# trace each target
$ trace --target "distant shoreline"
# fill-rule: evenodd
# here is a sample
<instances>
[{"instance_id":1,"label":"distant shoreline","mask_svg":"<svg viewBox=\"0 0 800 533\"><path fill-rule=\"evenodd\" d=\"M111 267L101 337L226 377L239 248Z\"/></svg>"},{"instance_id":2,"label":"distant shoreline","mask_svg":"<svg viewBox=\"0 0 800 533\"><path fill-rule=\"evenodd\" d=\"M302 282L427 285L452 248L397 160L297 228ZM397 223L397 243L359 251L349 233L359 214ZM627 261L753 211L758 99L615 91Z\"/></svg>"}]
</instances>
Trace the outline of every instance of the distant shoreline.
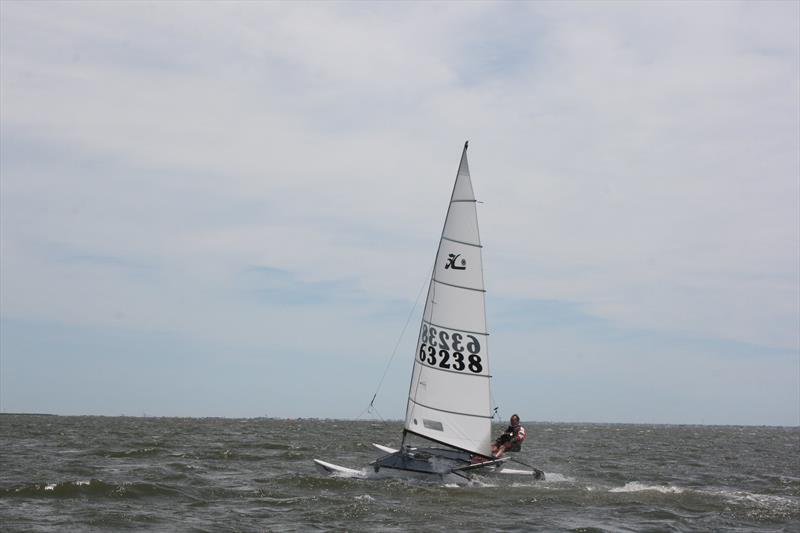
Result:
<instances>
[{"instance_id":1,"label":"distant shoreline","mask_svg":"<svg viewBox=\"0 0 800 533\"><path fill-rule=\"evenodd\" d=\"M215 416L143 415L108 415L86 414L77 415L71 414L67 415L47 413L0 412L0 417L9 416L55 417L66 418L121 418L144 419L185 419L208 420L263 420L296 422L303 421L350 423L357 422L388 423L402 423L403 419L389 419L383 420L361 419L302 417L275 417L267 416L245 417ZM800 429L800 424L796 425L714 424L668 423L628 422L596 422L532 421L523 421L522 424L550 425L603 426L639 426L662 427L730 427L763 428L779 428ZM492 422L499 425L506 422L501 420Z\"/></svg>"}]
</instances>

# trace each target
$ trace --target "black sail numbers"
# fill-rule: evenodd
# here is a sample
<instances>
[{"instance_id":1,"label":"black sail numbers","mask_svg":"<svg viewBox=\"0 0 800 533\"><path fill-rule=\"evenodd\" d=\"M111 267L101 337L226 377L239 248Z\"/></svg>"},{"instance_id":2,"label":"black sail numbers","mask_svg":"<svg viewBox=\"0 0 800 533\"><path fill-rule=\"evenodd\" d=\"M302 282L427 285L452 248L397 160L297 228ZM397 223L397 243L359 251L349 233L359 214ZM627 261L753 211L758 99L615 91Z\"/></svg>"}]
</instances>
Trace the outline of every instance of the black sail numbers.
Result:
<instances>
[{"instance_id":1,"label":"black sail numbers","mask_svg":"<svg viewBox=\"0 0 800 533\"><path fill-rule=\"evenodd\" d=\"M484 371L481 355L481 344L476 336L466 333L446 329L423 322L418 353L418 358L420 362L429 366L451 371L468 372L475 374L480 374Z\"/></svg>"}]
</instances>

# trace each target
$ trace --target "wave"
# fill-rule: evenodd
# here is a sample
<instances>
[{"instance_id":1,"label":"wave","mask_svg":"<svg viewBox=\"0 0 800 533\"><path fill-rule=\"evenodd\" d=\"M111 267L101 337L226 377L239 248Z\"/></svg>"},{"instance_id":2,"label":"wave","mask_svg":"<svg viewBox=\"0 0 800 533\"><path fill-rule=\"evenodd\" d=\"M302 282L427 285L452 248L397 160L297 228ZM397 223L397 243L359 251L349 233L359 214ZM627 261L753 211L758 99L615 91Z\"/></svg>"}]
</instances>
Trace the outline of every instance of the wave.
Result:
<instances>
[{"instance_id":1,"label":"wave","mask_svg":"<svg viewBox=\"0 0 800 533\"><path fill-rule=\"evenodd\" d=\"M622 487L618 487L609 489L609 492L618 493L627 493L634 492L653 491L665 494L679 494L684 493L685 489L669 485L665 486L661 485L647 485L636 481L627 483Z\"/></svg>"},{"instance_id":2,"label":"wave","mask_svg":"<svg viewBox=\"0 0 800 533\"><path fill-rule=\"evenodd\" d=\"M128 458L147 457L157 455L160 451L159 447L145 447L129 450L99 450L95 452L95 455L111 458Z\"/></svg>"},{"instance_id":3,"label":"wave","mask_svg":"<svg viewBox=\"0 0 800 533\"><path fill-rule=\"evenodd\" d=\"M651 492L668 495L682 495L681 498L688 498L696 504L702 502L714 508L721 508L733 515L748 519L763 520L776 520L795 519L800 517L800 497L769 494L763 494L728 488L711 489L707 488L683 488L671 485L652 485L635 481L626 483L623 487L618 487L607 489L608 493L628 493Z\"/></svg>"},{"instance_id":4,"label":"wave","mask_svg":"<svg viewBox=\"0 0 800 533\"><path fill-rule=\"evenodd\" d=\"M575 482L576 480L575 478L563 475L564 474L546 472L544 482ZM540 484L543 481L539 481Z\"/></svg>"},{"instance_id":5,"label":"wave","mask_svg":"<svg viewBox=\"0 0 800 533\"><path fill-rule=\"evenodd\" d=\"M748 518L760 520L769 519L777 519L800 518L800 498L787 496L761 494L744 491L728 490L710 492L720 496L740 510L740 513Z\"/></svg>"},{"instance_id":6,"label":"wave","mask_svg":"<svg viewBox=\"0 0 800 533\"><path fill-rule=\"evenodd\" d=\"M147 497L170 496L178 493L177 490L162 485L146 483L127 483L119 484L109 483L96 479L87 480L67 481L52 483L33 483L6 489L0 487L0 498L35 498L39 497L50 498L104 497L113 498L142 498Z\"/></svg>"}]
</instances>

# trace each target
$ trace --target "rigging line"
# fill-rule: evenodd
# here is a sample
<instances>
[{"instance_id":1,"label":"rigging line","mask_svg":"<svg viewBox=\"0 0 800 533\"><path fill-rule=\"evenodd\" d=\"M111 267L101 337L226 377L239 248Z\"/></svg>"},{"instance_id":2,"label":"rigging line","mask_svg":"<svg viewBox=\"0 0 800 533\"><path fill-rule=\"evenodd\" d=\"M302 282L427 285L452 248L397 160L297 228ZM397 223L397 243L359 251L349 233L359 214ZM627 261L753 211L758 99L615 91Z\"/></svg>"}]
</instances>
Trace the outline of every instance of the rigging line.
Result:
<instances>
[{"instance_id":1,"label":"rigging line","mask_svg":"<svg viewBox=\"0 0 800 533\"><path fill-rule=\"evenodd\" d=\"M361 419L362 415L367 412L371 415L376 414L381 421L385 421L385 420L380 414L375 407L371 404L370 404L358 415L357 419Z\"/></svg>"},{"instance_id":2,"label":"rigging line","mask_svg":"<svg viewBox=\"0 0 800 533\"><path fill-rule=\"evenodd\" d=\"M380 414L377 409L373 406L372 406L370 410L375 412L383 423L385 420Z\"/></svg>"},{"instance_id":3,"label":"rigging line","mask_svg":"<svg viewBox=\"0 0 800 533\"><path fill-rule=\"evenodd\" d=\"M418 304L421 294L425 287L429 282L429 278L426 272L426 278L425 278L410 312L406 320L405 324L395 345L389 360L380 379L379 383L369 404L365 411L367 411L374 408L374 402L382 386L382 384L394 358L414 312ZM378 415L380 417L379 412Z\"/></svg>"},{"instance_id":4,"label":"rigging line","mask_svg":"<svg viewBox=\"0 0 800 533\"><path fill-rule=\"evenodd\" d=\"M495 405L494 406L492 413L492 419L498 418L496 419L500 421L498 410L499 410L499 406L496 401L493 391L492 391L490 387L490 399L491 405Z\"/></svg>"},{"instance_id":5,"label":"rigging line","mask_svg":"<svg viewBox=\"0 0 800 533\"><path fill-rule=\"evenodd\" d=\"M370 406L369 405L363 409L356 418L356 420L360 420L364 414L370 410Z\"/></svg>"}]
</instances>

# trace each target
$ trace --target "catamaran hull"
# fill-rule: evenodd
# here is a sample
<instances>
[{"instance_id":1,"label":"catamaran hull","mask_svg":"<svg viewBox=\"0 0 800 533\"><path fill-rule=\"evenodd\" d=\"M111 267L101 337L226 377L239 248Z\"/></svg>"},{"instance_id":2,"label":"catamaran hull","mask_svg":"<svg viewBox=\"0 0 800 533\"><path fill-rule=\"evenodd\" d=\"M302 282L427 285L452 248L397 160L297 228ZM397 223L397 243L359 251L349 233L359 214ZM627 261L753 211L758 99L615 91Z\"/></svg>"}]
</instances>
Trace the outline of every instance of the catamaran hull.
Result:
<instances>
[{"instance_id":1,"label":"catamaran hull","mask_svg":"<svg viewBox=\"0 0 800 533\"><path fill-rule=\"evenodd\" d=\"M371 466L363 470L354 469L320 460L314 459L315 464L321 473L335 477L365 479L376 480L389 478L415 480L436 483L449 483L462 485L470 483L475 475L466 476L453 474L425 473L389 468L381 468L377 473ZM535 472L525 470L487 467L475 474L481 477L495 477L506 478L510 477L538 479Z\"/></svg>"},{"instance_id":2,"label":"catamaran hull","mask_svg":"<svg viewBox=\"0 0 800 533\"><path fill-rule=\"evenodd\" d=\"M337 475L343 477L358 477L363 478L368 477L364 471L352 469L320 460L314 458L314 462L317 468L323 473L331 475Z\"/></svg>"},{"instance_id":3,"label":"catamaran hull","mask_svg":"<svg viewBox=\"0 0 800 533\"><path fill-rule=\"evenodd\" d=\"M315 464L322 472L333 476L369 479L398 478L420 480L438 483L468 484L474 481L475 475L482 477L507 476L527 477L539 480L544 478L543 472L504 468L503 464L508 458L480 463L473 463L471 455L465 452L434 448L406 448L402 451L376 444L372 445L388 454L374 461L366 470L357 470L314 459Z\"/></svg>"},{"instance_id":4,"label":"catamaran hull","mask_svg":"<svg viewBox=\"0 0 800 533\"><path fill-rule=\"evenodd\" d=\"M317 459L314 459L314 463L320 472L333 477L365 479L374 480L387 479L391 478L409 480L420 481L432 483L449 483L462 485L471 482L468 477L453 474L427 473L389 468L382 468L376 472L372 466L362 470L358 470L338 465Z\"/></svg>"}]
</instances>

